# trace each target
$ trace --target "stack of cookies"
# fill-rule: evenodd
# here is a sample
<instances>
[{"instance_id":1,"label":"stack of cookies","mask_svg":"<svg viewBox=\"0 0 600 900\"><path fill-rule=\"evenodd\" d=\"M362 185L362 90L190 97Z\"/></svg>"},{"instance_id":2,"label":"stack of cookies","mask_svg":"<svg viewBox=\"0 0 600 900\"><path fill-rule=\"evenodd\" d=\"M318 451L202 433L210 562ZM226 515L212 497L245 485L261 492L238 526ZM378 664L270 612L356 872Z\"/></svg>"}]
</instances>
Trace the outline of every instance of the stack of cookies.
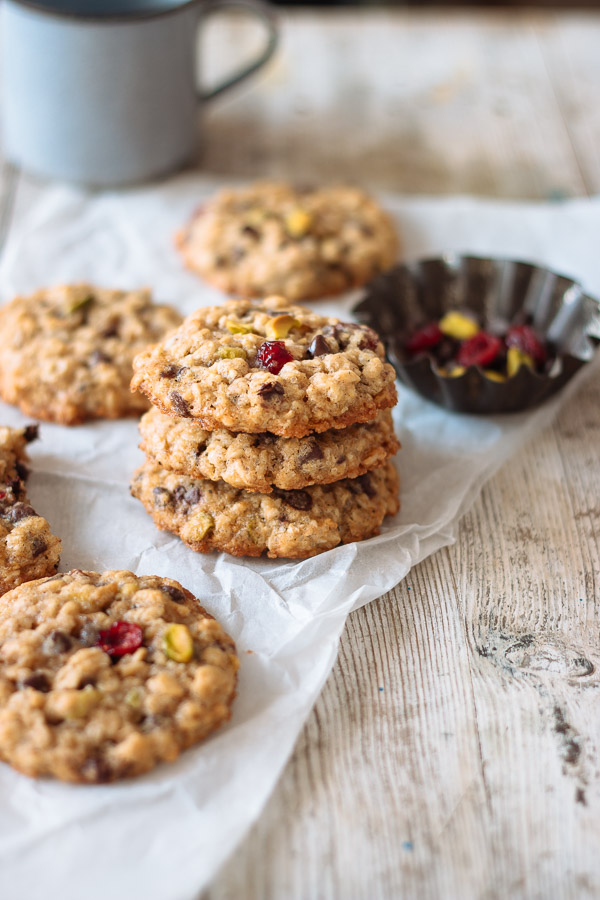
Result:
<instances>
[{"instance_id":1,"label":"stack of cookies","mask_svg":"<svg viewBox=\"0 0 600 900\"><path fill-rule=\"evenodd\" d=\"M393 429L390 409L396 402L393 368L385 362L383 346L372 329L314 313L279 296L259 302L240 300L198 310L161 343L140 353L135 359L132 389L142 391L155 406L141 420L142 446L148 459L134 475L132 494L140 499L159 527L175 533L191 548L202 553L219 549L235 555L306 558L343 544L376 535L385 516L399 511L398 476L390 459L399 447Z\"/></svg>"}]
</instances>

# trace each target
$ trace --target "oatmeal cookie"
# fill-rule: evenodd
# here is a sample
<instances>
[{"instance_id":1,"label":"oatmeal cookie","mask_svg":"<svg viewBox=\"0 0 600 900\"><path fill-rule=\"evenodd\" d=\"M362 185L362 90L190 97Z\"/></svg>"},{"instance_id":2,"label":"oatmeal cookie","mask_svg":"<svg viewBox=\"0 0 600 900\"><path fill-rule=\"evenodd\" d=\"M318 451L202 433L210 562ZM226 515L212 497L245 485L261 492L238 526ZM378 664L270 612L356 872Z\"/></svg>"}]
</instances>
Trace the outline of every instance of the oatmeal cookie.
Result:
<instances>
[{"instance_id":1,"label":"oatmeal cookie","mask_svg":"<svg viewBox=\"0 0 600 900\"><path fill-rule=\"evenodd\" d=\"M176 242L187 266L223 291L248 297L279 293L291 300L303 300L337 294L364 284L381 271L392 266L397 258L398 240L392 220L372 199L359 189L341 186L315 190L299 191L286 184L264 182L241 189L223 191L198 210L188 225L176 236Z\"/></svg>"},{"instance_id":2,"label":"oatmeal cookie","mask_svg":"<svg viewBox=\"0 0 600 900\"><path fill-rule=\"evenodd\" d=\"M28 475L26 445L37 437L37 426L16 429L2 426L0 430L0 595L22 583L55 573L60 560L61 540L52 534L46 520L35 512L26 495L25 480Z\"/></svg>"},{"instance_id":3,"label":"oatmeal cookie","mask_svg":"<svg viewBox=\"0 0 600 900\"><path fill-rule=\"evenodd\" d=\"M278 437L269 433L255 434L236 433L224 430L208 432L184 418L174 419L153 408L142 417L139 428L142 436L141 448L148 457L167 469L193 477L215 481L222 480L235 487L268 494L274 487L287 490L303 488L308 485L329 483L345 478L353 478L380 466L400 448L394 433L391 412L384 409L372 423L352 425L345 429L334 429L303 439Z\"/></svg>"},{"instance_id":4,"label":"oatmeal cookie","mask_svg":"<svg viewBox=\"0 0 600 900\"><path fill-rule=\"evenodd\" d=\"M105 782L146 772L160 762L176 760L181 751L198 742L229 719L236 686L237 658L233 641L190 593L175 581L166 578L137 576L125 570L101 573L74 571L22 585L0 599L0 758L28 776L52 776L72 782Z\"/></svg>"},{"instance_id":5,"label":"oatmeal cookie","mask_svg":"<svg viewBox=\"0 0 600 900\"><path fill-rule=\"evenodd\" d=\"M135 357L132 390L140 390L166 414L191 418L207 430L225 429L253 433L269 432L286 437L302 437L314 431L318 432L373 420L380 409L392 407L397 401L394 368L385 362L384 349L377 335L369 327L315 314L307 308L289 305L283 297L271 297L257 304L246 300L230 301L219 306L199 309L162 342Z\"/></svg>"},{"instance_id":6,"label":"oatmeal cookie","mask_svg":"<svg viewBox=\"0 0 600 900\"><path fill-rule=\"evenodd\" d=\"M266 495L237 489L223 482L195 479L167 471L147 461L134 475L131 491L144 505L158 527L175 533L196 552L222 550L237 556L259 556L266 552L269 557L306 558L328 550L340 544L364 539L376 535L385 516L395 514L399 508L398 494L399 480L392 462L354 479L346 479L327 485L314 485L301 490L285 491L277 489Z\"/></svg>"},{"instance_id":7,"label":"oatmeal cookie","mask_svg":"<svg viewBox=\"0 0 600 900\"><path fill-rule=\"evenodd\" d=\"M164 337L169 330L180 324L182 318L172 307L153 305L148 291L131 291L103 290L84 283L45 289L26 297L18 297L0 309L0 327L3 338L0 350L0 396L4 401L19 406L26 415L69 425L97 418L117 418L142 412L149 406L141 396L132 396L128 389L132 373L132 360L136 353Z\"/></svg>"}]
</instances>

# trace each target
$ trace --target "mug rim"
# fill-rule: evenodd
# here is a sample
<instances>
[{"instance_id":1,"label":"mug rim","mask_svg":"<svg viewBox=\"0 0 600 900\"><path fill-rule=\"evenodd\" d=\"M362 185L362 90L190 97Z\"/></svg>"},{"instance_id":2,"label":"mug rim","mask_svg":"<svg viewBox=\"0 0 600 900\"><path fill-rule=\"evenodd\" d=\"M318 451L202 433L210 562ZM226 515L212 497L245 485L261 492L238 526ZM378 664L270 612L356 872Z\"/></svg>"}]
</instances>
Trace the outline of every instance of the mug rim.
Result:
<instances>
[{"instance_id":1,"label":"mug rim","mask_svg":"<svg viewBox=\"0 0 600 900\"><path fill-rule=\"evenodd\" d=\"M150 10L142 12L114 13L105 16L94 14L88 15L75 13L49 8L38 3L34 0L9 0L16 5L24 7L52 18L67 20L84 23L92 23L96 24L122 22L132 22L159 18L174 14L186 8L199 4L202 0L183 0L178 5L156 10Z\"/></svg>"}]
</instances>

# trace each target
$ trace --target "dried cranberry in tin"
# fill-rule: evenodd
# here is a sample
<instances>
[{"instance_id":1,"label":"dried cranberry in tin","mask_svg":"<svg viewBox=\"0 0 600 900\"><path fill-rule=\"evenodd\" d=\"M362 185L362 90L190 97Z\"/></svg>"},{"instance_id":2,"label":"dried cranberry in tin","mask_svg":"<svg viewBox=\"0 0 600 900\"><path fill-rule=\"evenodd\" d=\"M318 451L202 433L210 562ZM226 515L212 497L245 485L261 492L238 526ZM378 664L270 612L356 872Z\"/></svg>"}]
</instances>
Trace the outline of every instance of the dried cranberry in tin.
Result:
<instances>
[{"instance_id":1,"label":"dried cranberry in tin","mask_svg":"<svg viewBox=\"0 0 600 900\"><path fill-rule=\"evenodd\" d=\"M404 347L407 352L411 354L422 353L438 345L442 340L444 336L437 323L438 322L432 322L411 335L405 343Z\"/></svg>"},{"instance_id":2,"label":"dried cranberry in tin","mask_svg":"<svg viewBox=\"0 0 600 900\"><path fill-rule=\"evenodd\" d=\"M543 343L531 326L525 324L511 326L507 332L505 340L507 347L515 347L525 353L532 357L536 365L542 366L547 360L547 351Z\"/></svg>"},{"instance_id":3,"label":"dried cranberry in tin","mask_svg":"<svg viewBox=\"0 0 600 900\"><path fill-rule=\"evenodd\" d=\"M495 361L502 349L502 340L484 331L480 331L475 336L461 343L457 356L457 361L460 366L489 366Z\"/></svg>"}]
</instances>

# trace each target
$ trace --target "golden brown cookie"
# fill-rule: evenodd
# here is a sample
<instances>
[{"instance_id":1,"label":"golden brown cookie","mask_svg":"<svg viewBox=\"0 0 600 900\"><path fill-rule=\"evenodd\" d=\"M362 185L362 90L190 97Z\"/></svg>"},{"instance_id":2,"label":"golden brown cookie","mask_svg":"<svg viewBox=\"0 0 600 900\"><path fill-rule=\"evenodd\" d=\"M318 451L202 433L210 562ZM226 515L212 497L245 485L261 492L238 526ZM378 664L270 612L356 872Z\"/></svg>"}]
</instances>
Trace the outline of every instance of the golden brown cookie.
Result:
<instances>
[{"instance_id":1,"label":"golden brown cookie","mask_svg":"<svg viewBox=\"0 0 600 900\"><path fill-rule=\"evenodd\" d=\"M396 404L395 375L392 366L385 362L384 349L377 335L367 327L316 314L307 308L289 305L283 297L274 297L255 303L243 299L197 310L161 343L139 354L134 361L133 390L140 390L166 414L192 419L207 430L225 429L253 433L269 432L286 437L299 437L374 419L380 410Z\"/></svg>"},{"instance_id":2,"label":"golden brown cookie","mask_svg":"<svg viewBox=\"0 0 600 900\"><path fill-rule=\"evenodd\" d=\"M0 758L28 776L52 776L71 782L105 782L146 772L162 761L172 761L185 749L198 742L229 719L236 686L238 662L233 641L220 626L178 582L164 578L135 575L128 571L89 572L75 571L22 585L0 599Z\"/></svg>"},{"instance_id":3,"label":"golden brown cookie","mask_svg":"<svg viewBox=\"0 0 600 900\"><path fill-rule=\"evenodd\" d=\"M274 487L288 490L299 489L311 484L325 484L345 478L353 478L380 466L400 448L394 433L391 411L385 409L370 423L352 425L344 429L334 429L302 439L278 437L269 433L253 434L237 433L224 430L206 431L184 418L171 418L152 408L140 420L141 448L148 457L167 469L196 478L205 478L214 481L222 480L235 487L263 493L270 493Z\"/></svg>"},{"instance_id":4,"label":"golden brown cookie","mask_svg":"<svg viewBox=\"0 0 600 900\"><path fill-rule=\"evenodd\" d=\"M223 291L245 297L262 296L279 293L294 301L333 295L364 284L381 271L392 266L397 258L398 239L392 220L367 194L356 188L343 186L301 191L286 184L263 182L245 188L224 190L200 208L191 221L177 236L177 244L187 266Z\"/></svg>"},{"instance_id":5,"label":"golden brown cookie","mask_svg":"<svg viewBox=\"0 0 600 900\"><path fill-rule=\"evenodd\" d=\"M181 323L181 316L171 307L152 304L149 291L130 291L104 290L85 283L45 289L26 297L18 297L0 309L0 328L3 336L0 351L0 397L6 402L19 406L25 414L46 420L70 425L97 418L117 418L138 414L149 406L140 395L132 395L129 390L133 356L147 346L163 338L168 331Z\"/></svg>"},{"instance_id":6,"label":"golden brown cookie","mask_svg":"<svg viewBox=\"0 0 600 900\"><path fill-rule=\"evenodd\" d=\"M236 489L223 482L194 479L168 471L147 461L134 475L131 491L143 504L159 528L173 532L195 551L202 552L221 550L236 556L259 556L265 553L270 557L304 558L316 555L340 544L361 540L376 535L385 516L395 514L399 508L399 479L392 462L354 479L345 479L326 485L314 485L301 490L284 491L277 489L267 495Z\"/></svg>"}]
</instances>

